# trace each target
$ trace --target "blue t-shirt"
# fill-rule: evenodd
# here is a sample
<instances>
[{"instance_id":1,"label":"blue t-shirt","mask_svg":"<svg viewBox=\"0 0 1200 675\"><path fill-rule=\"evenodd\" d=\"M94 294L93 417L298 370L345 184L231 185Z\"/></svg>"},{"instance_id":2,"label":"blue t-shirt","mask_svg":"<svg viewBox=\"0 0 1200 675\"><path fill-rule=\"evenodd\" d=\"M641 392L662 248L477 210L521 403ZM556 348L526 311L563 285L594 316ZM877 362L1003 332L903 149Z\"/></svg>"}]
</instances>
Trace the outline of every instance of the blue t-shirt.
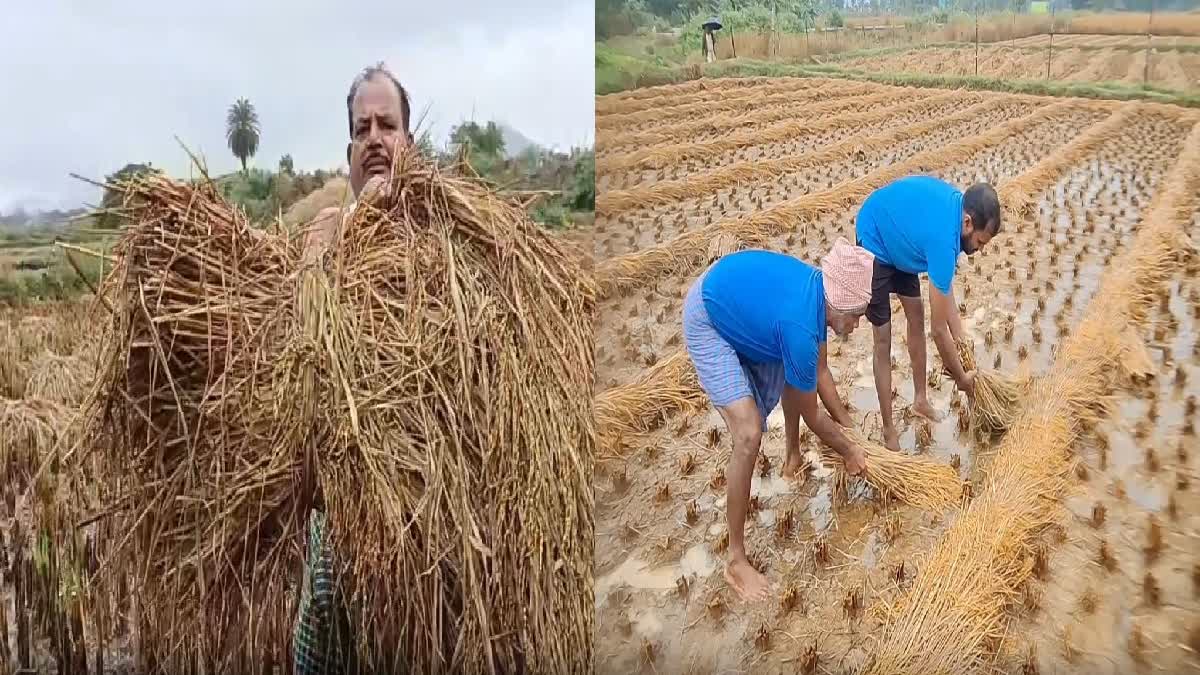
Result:
<instances>
[{"instance_id":1,"label":"blue t-shirt","mask_svg":"<svg viewBox=\"0 0 1200 675\"><path fill-rule=\"evenodd\" d=\"M871 193L860 208L856 218L856 234L863 247L872 253L883 263L912 274L927 272L931 283L944 294L949 294L961 247L962 215L962 193L952 185L931 176L915 175L899 179Z\"/></svg>"},{"instance_id":2,"label":"blue t-shirt","mask_svg":"<svg viewBox=\"0 0 1200 675\"><path fill-rule=\"evenodd\" d=\"M743 360L753 363L783 362L786 383L803 392L813 391L816 387L819 346L826 341L826 315L822 275L820 270L792 256L764 250L746 250L723 257L709 269L702 284L701 295L710 320L718 334L730 344Z\"/></svg>"}]
</instances>

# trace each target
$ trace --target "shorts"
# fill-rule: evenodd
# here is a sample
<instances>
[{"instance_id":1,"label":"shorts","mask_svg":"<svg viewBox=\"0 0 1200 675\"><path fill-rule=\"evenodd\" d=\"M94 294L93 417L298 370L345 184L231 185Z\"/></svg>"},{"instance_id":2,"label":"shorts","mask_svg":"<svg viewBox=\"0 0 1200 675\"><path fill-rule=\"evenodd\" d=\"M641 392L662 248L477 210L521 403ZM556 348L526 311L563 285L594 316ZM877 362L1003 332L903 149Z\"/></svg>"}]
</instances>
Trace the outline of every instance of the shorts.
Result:
<instances>
[{"instance_id":1,"label":"shorts","mask_svg":"<svg viewBox=\"0 0 1200 675\"><path fill-rule=\"evenodd\" d=\"M786 381L783 362L753 363L742 358L727 341L719 335L710 320L704 306L701 291L704 275L700 276L688 292L683 309L683 330L687 351L697 373L700 384L714 406L721 408L747 396L753 398L762 418L762 431L767 431L767 418L780 401Z\"/></svg>"},{"instance_id":2,"label":"shorts","mask_svg":"<svg viewBox=\"0 0 1200 675\"><path fill-rule=\"evenodd\" d=\"M892 313L889 295L894 294L902 297L915 298L921 297L921 287L918 275L902 271L881 261L876 257L873 264L872 287L871 297L867 307L866 316L869 322L876 327L890 323Z\"/></svg>"}]
</instances>

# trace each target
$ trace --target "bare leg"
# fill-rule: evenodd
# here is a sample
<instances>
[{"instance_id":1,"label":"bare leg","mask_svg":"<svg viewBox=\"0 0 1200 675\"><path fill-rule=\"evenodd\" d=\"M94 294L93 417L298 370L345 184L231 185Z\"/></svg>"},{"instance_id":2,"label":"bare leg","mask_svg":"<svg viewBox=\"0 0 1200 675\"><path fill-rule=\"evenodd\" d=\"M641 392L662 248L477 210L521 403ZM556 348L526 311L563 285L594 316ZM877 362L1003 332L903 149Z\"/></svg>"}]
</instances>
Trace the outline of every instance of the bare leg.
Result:
<instances>
[{"instance_id":1,"label":"bare leg","mask_svg":"<svg viewBox=\"0 0 1200 675\"><path fill-rule=\"evenodd\" d=\"M883 427L885 445L894 450L899 450L898 434L893 418L891 385L891 326L890 322L881 326L873 327L874 348L873 353L873 369Z\"/></svg>"},{"instance_id":2,"label":"bare leg","mask_svg":"<svg viewBox=\"0 0 1200 675\"><path fill-rule=\"evenodd\" d=\"M928 401L927 380L927 351L924 324L923 304L920 297L909 297L899 296L905 314L907 327L907 341L914 381L914 399L911 412L934 422L940 421L941 416Z\"/></svg>"},{"instance_id":3,"label":"bare leg","mask_svg":"<svg viewBox=\"0 0 1200 675\"><path fill-rule=\"evenodd\" d=\"M768 585L767 578L751 566L746 551L744 533L750 495L751 479L760 448L762 418L752 398L746 397L719 409L733 439L733 449L726 472L727 484L727 516L730 558L725 570L725 578L744 600L763 600L766 596Z\"/></svg>"}]
</instances>

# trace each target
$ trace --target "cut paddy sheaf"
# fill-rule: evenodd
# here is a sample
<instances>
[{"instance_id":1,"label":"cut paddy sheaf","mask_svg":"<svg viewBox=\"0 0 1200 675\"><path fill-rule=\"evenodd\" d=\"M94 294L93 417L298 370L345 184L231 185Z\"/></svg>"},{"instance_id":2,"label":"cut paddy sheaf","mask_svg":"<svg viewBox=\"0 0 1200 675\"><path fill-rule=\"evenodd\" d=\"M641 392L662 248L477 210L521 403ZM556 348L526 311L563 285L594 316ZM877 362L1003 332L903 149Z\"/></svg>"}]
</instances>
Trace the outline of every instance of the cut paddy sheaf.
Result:
<instances>
[{"instance_id":1,"label":"cut paddy sheaf","mask_svg":"<svg viewBox=\"0 0 1200 675\"><path fill-rule=\"evenodd\" d=\"M1181 589L1192 594L1186 535L1194 499L1178 488L1176 465L1186 444L1187 397L1196 393L1196 341L1190 311L1191 286L1172 291L1172 310L1149 326L1142 317L1131 321L1161 386L1133 390L1134 404L1114 403L1112 387L1102 398L1115 413L1101 415L1083 385L1063 386L1056 378L1055 358L1087 323L1089 303L1114 288L1100 279L1121 262L1177 180L1195 120L1184 110L1145 104L1104 103L1030 121L949 158L919 167L959 184L992 179L1006 206L1006 231L981 254L963 262L954 288L981 376L1014 380L1021 393L998 398L995 432L974 438L966 405L949 406L953 392L935 356L929 364L930 396L949 415L938 424L919 424L904 415L912 391L902 335L893 347L903 456L928 461L945 480L943 506L917 507L857 479L843 482L809 434L802 438L811 466L800 483L783 481L780 420L770 421L752 490L753 504L747 535L754 563L778 585L778 596L758 607L737 602L720 577L725 548L723 471L729 444L721 422L698 391L670 412L646 403L643 413L662 422L619 432L620 443L597 468L597 476L621 474L621 492L611 490L608 478L597 479L597 645L600 657L619 671L644 638L655 645L655 669L691 663L717 668L790 668L808 660L836 672L859 672L885 663L881 647L905 620L968 604L953 595L1006 600L988 621L956 614L937 620L982 636L970 643L931 644L929 661L919 651L909 665L936 664L941 652L958 650L966 667L1019 671L1026 660L1045 673L1099 663L1108 649L1170 669L1192 657L1165 644L1188 643L1186 609L1166 600ZM737 219L705 214L710 201L685 199L631 209L602 224L602 237L682 219L676 237L706 230L712 236L649 277L609 291L598 307L598 398L614 399L628 383L653 392L641 354L654 352L656 364L684 357L677 339L679 315L681 295L711 258L718 233L729 248L765 246L811 259L849 230L856 198L764 233L710 227ZM878 431L868 347L858 333L848 343L830 341L830 363L856 424L869 439ZM825 184L821 166L807 166L785 176L716 190L713 205L775 191L765 210L808 196L802 185ZM1101 373L1118 387L1145 380L1146 363L1136 366L1131 338L1102 343L1121 363ZM1088 456L1038 463L1038 458L1005 458L1006 448L1031 434ZM982 547L953 568L939 566L940 544L976 513L988 515L961 545ZM890 159L887 150L867 156L865 170L834 168L835 185L855 186ZM1128 583L1136 631L1118 620L1125 607L1090 570ZM644 177L637 190L711 170L699 163ZM931 596L919 589L961 572L963 586ZM1093 447L1098 428L1110 429L1104 469ZM1024 581L1011 590L996 583L997 569L1014 570ZM1065 635L1066 609L1094 619ZM1095 383L1097 368L1072 369L1075 379ZM1127 439L1141 438L1156 451L1126 450ZM1085 558L1087 574L1070 572L1073 557ZM740 205L743 220L761 211L751 201ZM1170 348L1170 370L1163 376L1161 348ZM1108 516L1093 530L1093 505ZM1076 508L1078 489L1095 495ZM1052 412L1033 416L1025 410L1036 405ZM1148 525L1146 509L1155 509L1157 526ZM1078 544L1081 556L1058 554ZM968 566L986 560L991 567L973 571ZM925 475L922 491L940 482ZM1005 509L1014 499L1030 508ZM1023 484L1015 477L1046 476ZM968 137L939 141L951 147ZM1140 478L1129 478L1131 460ZM618 629L627 620L631 638Z\"/></svg>"},{"instance_id":2,"label":"cut paddy sheaf","mask_svg":"<svg viewBox=\"0 0 1200 675\"><path fill-rule=\"evenodd\" d=\"M95 510L98 527L128 535L97 540L96 605L101 608L123 588L136 588L135 621L142 655L168 671L187 671L202 663L222 672L261 672L290 645L307 518L314 505L324 510L340 588L361 662L374 669L579 671L591 668L593 512L590 481L594 436L591 399L593 287L577 262L515 205L471 176L446 173L407 153L399 158L392 183L364 197L323 261L305 260L298 237L254 229L206 183L189 185L154 176L125 185L133 223L121 238L104 292L112 307L96 393L87 403L87 434L73 456L96 475L79 497Z\"/></svg>"}]
</instances>

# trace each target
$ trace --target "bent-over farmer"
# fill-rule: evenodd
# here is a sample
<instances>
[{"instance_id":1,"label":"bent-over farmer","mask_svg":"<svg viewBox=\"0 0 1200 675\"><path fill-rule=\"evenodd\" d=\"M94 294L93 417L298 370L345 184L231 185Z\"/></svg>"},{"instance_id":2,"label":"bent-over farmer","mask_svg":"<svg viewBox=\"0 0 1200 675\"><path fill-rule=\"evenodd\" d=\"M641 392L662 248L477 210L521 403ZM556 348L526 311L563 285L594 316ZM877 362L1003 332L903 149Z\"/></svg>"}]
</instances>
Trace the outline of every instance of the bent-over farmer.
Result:
<instances>
[{"instance_id":1,"label":"bent-over farmer","mask_svg":"<svg viewBox=\"0 0 1200 675\"><path fill-rule=\"evenodd\" d=\"M926 377L927 355L919 274L928 273L931 329L936 347L957 388L974 400L974 373L965 372L954 343L964 335L952 285L960 252L972 255L983 248L1001 230L1001 213L997 194L991 185L979 182L964 192L933 176L915 175L898 179L870 194L855 217L858 243L875 256L870 305L866 315L873 328L873 368L886 446L898 451L899 443L892 407L891 356L891 294L897 295L906 318L907 342L913 377L914 393L911 412L935 422L942 416L929 402Z\"/></svg>"},{"instance_id":2,"label":"bent-over farmer","mask_svg":"<svg viewBox=\"0 0 1200 675\"><path fill-rule=\"evenodd\" d=\"M826 338L828 329L845 338L855 329L869 302L873 258L870 253L840 237L818 268L789 255L761 250L742 251L718 259L692 286L684 303L684 337L701 385L721 415L732 438L733 450L727 468L727 515L730 557L725 569L726 580L744 599L761 600L767 592L768 580L749 563L743 538L752 476L767 418L782 398L786 440L785 477L795 477L803 462L799 441L799 419L844 459L847 472L854 476L865 470L866 453L839 430L852 424L827 365ZM817 407L818 393L829 415Z\"/></svg>"},{"instance_id":3,"label":"bent-over farmer","mask_svg":"<svg viewBox=\"0 0 1200 675\"><path fill-rule=\"evenodd\" d=\"M293 640L294 672L300 675L311 675L356 672L354 644L338 580L345 565L337 560L331 549L323 510L318 505L309 515L305 567ZM379 65L364 70L353 82L346 100L350 140L347 147L351 189L356 200L360 198L369 184L380 186L391 173L396 150L412 143L408 92L383 65ZM322 210L306 232L304 255L308 261L318 260L334 240L338 227L355 207L356 202L345 212L336 206Z\"/></svg>"}]
</instances>

